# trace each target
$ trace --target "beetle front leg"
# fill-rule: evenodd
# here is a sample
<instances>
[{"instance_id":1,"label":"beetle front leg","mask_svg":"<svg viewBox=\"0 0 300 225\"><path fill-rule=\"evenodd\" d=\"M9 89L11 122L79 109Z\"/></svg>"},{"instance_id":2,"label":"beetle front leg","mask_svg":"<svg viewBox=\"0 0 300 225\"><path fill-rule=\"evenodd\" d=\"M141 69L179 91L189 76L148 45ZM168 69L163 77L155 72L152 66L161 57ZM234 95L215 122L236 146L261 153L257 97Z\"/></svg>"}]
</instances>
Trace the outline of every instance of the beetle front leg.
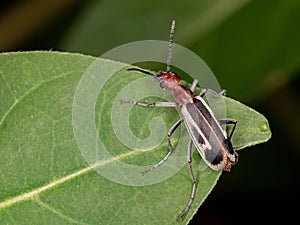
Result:
<instances>
[{"instance_id":1,"label":"beetle front leg","mask_svg":"<svg viewBox=\"0 0 300 225\"><path fill-rule=\"evenodd\" d=\"M228 92L224 89L220 92L218 93L211 89L202 89L202 90L199 95L199 96L203 98L205 95L206 94L209 92L215 97L226 96L226 92Z\"/></svg>"},{"instance_id":2,"label":"beetle front leg","mask_svg":"<svg viewBox=\"0 0 300 225\"><path fill-rule=\"evenodd\" d=\"M193 82L190 88L190 89L193 93L195 89L198 82L199 81L195 79L194 81L193 79Z\"/></svg>"},{"instance_id":3,"label":"beetle front leg","mask_svg":"<svg viewBox=\"0 0 300 225\"><path fill-rule=\"evenodd\" d=\"M154 106L159 107L175 107L179 105L175 102L161 102L145 103L136 101L128 100L121 100L121 104L128 103L128 104L132 104L144 107L156 107Z\"/></svg>"}]
</instances>

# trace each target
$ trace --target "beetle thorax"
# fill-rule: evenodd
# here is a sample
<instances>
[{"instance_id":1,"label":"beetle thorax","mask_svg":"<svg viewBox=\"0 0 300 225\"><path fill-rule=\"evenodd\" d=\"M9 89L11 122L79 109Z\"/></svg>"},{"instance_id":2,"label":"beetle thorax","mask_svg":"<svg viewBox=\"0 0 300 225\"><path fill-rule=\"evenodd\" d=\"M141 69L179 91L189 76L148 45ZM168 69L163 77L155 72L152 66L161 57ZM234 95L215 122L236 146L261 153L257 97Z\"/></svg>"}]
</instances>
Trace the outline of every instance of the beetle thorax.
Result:
<instances>
[{"instance_id":1,"label":"beetle thorax","mask_svg":"<svg viewBox=\"0 0 300 225\"><path fill-rule=\"evenodd\" d=\"M179 85L174 88L173 94L176 101L177 102L181 105L183 105L189 103L193 103L193 99L194 95L192 91L189 89L181 85Z\"/></svg>"}]
</instances>

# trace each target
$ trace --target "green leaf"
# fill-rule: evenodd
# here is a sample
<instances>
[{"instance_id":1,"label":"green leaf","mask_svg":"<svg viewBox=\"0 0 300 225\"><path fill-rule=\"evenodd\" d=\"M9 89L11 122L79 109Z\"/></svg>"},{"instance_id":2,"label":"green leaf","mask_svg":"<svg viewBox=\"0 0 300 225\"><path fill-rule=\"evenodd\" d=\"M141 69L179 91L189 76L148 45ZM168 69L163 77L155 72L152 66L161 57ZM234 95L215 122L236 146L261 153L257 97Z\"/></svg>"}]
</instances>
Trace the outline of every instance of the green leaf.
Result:
<instances>
[{"instance_id":1,"label":"green leaf","mask_svg":"<svg viewBox=\"0 0 300 225\"><path fill-rule=\"evenodd\" d=\"M75 93L82 77L94 62L98 63L99 76L127 65L117 62L77 54L53 52L19 52L0 54L0 213L0 224L174 224L188 201L192 185L187 165L180 169L177 173L161 182L143 186L125 185L99 175L104 171L110 171L118 161L131 165L146 167L155 163L168 152L166 138L154 149L129 148L119 141L112 126L111 116L113 103L122 87L144 76L142 74L134 73L122 69L114 74L104 85L95 105L95 124L101 140L112 156L109 160L105 159L92 165L88 164L74 137L72 122L72 113ZM233 142L236 149L267 141L271 135L267 120L260 114L248 107L229 98L225 98L228 116L239 120ZM175 109L132 107L129 115L130 127L137 138L146 139L151 133L151 118L161 116L167 129L180 117ZM221 173L209 169L199 170L200 158L196 151L193 152L193 164L198 183L194 202L188 214L184 219L183 225L190 220L216 183ZM147 180L160 174L168 166L163 166L148 174L137 176L137 180ZM173 138L175 146L180 144L180 135L178 131ZM82 109L88 114L92 109ZM185 156L185 148L179 151ZM178 171L169 167L169 171ZM188 136L182 135L186 141ZM89 98L83 99L88 102Z\"/></svg>"}]
</instances>

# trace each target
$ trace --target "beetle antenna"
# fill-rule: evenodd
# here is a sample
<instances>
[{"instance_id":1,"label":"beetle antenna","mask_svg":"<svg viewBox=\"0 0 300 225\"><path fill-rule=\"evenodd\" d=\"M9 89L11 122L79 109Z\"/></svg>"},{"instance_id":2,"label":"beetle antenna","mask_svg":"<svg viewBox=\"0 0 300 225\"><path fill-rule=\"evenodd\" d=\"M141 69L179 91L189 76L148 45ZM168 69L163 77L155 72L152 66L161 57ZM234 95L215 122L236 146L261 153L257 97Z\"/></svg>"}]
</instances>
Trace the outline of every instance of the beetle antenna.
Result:
<instances>
[{"instance_id":1,"label":"beetle antenna","mask_svg":"<svg viewBox=\"0 0 300 225\"><path fill-rule=\"evenodd\" d=\"M168 51L167 66L167 72L171 71L170 70L171 59L172 55L172 51L174 36L175 24L175 20L172 20L171 28L170 32L169 47Z\"/></svg>"},{"instance_id":2,"label":"beetle antenna","mask_svg":"<svg viewBox=\"0 0 300 225\"><path fill-rule=\"evenodd\" d=\"M138 68L128 68L127 71L138 71L145 74L153 76L156 76L152 73Z\"/></svg>"}]
</instances>

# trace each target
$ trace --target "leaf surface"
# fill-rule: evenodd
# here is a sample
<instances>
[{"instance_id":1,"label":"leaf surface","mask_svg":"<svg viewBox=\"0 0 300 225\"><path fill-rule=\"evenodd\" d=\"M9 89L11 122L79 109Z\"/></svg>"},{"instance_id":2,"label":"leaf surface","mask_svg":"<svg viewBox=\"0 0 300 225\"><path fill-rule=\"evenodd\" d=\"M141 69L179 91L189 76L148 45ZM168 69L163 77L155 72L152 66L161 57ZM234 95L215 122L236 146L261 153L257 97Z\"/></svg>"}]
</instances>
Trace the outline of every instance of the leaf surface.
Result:
<instances>
[{"instance_id":1,"label":"leaf surface","mask_svg":"<svg viewBox=\"0 0 300 225\"><path fill-rule=\"evenodd\" d=\"M130 165L146 167L155 163L168 152L166 138L162 137L162 142L154 149L131 149L121 143L114 131L111 119L112 105L122 87L144 75L130 72L123 69L117 72L105 83L95 105L95 125L103 144L113 157L108 160L104 159L96 165L88 164L81 152L74 137L72 122L72 112L75 93L81 78L96 59L92 57L78 54L54 52L19 52L0 54L0 183L0 224L174 224L189 199L192 184L187 165L178 170L174 175L158 183L142 186L124 185L103 177L97 169L109 170L115 163L120 162ZM239 149L268 140L271 135L266 118L248 107L234 100L226 98L226 108L229 117L237 119L238 123L233 142L235 147ZM161 117L165 123L165 128L169 129L179 116L176 110L172 109L132 107L128 118L131 130L139 139L144 139L151 135L151 121L153 117ZM221 173L209 169L199 170L200 156L194 150L193 165L198 182L194 204L182 223L188 222L215 185ZM99 65L99 77L106 71L118 69L121 63L97 58ZM150 173L136 178L146 180L160 173L162 167ZM180 135L178 131L172 139L175 146L179 145ZM183 154L185 160L186 149L176 149ZM185 142L189 137L183 135Z\"/></svg>"}]
</instances>

